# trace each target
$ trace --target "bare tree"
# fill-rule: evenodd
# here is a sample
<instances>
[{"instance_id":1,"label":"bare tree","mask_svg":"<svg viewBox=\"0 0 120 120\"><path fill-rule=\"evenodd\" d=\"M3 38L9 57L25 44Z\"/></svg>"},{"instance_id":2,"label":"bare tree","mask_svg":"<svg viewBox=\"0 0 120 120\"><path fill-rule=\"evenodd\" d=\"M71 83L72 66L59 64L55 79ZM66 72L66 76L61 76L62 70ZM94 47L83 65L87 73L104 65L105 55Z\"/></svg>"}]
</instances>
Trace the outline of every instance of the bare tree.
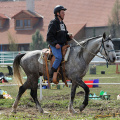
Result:
<instances>
[{"instance_id":1,"label":"bare tree","mask_svg":"<svg viewBox=\"0 0 120 120\"><path fill-rule=\"evenodd\" d=\"M18 44L16 44L16 39L12 36L10 32L8 32L8 36L9 46L9 50L12 51L17 51L18 49Z\"/></svg>"},{"instance_id":2,"label":"bare tree","mask_svg":"<svg viewBox=\"0 0 120 120\"><path fill-rule=\"evenodd\" d=\"M112 37L120 37L120 22L119 24L120 20L120 1L118 0L116 0L113 8L111 13L111 17L109 17L108 23L109 29L110 34L111 32Z\"/></svg>"}]
</instances>

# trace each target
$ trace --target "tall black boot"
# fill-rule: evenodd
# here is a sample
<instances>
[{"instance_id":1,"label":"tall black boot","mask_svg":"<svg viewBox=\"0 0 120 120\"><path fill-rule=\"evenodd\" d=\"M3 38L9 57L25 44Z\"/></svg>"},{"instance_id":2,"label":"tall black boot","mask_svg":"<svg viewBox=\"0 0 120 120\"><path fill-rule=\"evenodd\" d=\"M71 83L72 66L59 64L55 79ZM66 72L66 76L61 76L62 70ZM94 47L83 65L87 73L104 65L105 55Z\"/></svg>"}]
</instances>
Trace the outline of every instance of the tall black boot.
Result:
<instances>
[{"instance_id":1,"label":"tall black boot","mask_svg":"<svg viewBox=\"0 0 120 120\"><path fill-rule=\"evenodd\" d=\"M58 71L56 70L58 69L56 69L52 67L49 74L49 82L52 83L53 79L53 73Z\"/></svg>"}]
</instances>

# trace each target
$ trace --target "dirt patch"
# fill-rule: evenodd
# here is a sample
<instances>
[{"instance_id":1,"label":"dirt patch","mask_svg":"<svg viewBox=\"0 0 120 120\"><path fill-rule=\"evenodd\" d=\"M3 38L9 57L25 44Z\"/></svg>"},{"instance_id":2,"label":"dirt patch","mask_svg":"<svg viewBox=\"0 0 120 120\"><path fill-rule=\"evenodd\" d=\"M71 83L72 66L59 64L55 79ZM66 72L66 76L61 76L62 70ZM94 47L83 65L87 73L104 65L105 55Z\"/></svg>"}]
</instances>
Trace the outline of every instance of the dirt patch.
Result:
<instances>
[{"instance_id":1,"label":"dirt patch","mask_svg":"<svg viewBox=\"0 0 120 120\"><path fill-rule=\"evenodd\" d=\"M36 119L42 118L45 119L43 118L50 119L48 118L57 119L58 116L58 118L67 119L71 118L71 119L77 116L78 118L90 116L95 117L97 115L105 115L110 114L112 115L113 113L110 113L111 110L111 112L114 110L114 113L116 113L120 112L120 110L116 109L115 111L114 108L110 108L110 111L107 109L108 113L105 113L106 110L101 108L102 109L98 108L86 108L83 112L79 112L79 109L75 109L77 112L78 113L74 115L70 113L69 113L67 109L61 110L57 110L55 107L53 110L53 106L55 105L51 106L49 106L46 110L46 108L44 109L45 113L46 114L40 114L38 110L37 111L36 107L27 107L27 108L19 106L17 110L17 113L16 114L12 113L11 112L12 108L6 108L8 109L4 108L0 109L0 117L2 118L3 116L9 119L10 118L16 118L23 119L23 118L31 120ZM120 116L115 116L118 117Z\"/></svg>"}]
</instances>

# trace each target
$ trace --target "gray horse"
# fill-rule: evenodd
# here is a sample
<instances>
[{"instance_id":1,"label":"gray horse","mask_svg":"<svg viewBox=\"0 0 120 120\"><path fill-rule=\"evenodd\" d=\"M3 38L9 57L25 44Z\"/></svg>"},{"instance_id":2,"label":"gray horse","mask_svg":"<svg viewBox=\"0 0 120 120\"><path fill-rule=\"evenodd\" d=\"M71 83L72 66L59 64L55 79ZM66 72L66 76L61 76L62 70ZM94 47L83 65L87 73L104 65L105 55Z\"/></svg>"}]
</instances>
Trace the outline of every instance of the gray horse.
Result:
<instances>
[{"instance_id":1,"label":"gray horse","mask_svg":"<svg viewBox=\"0 0 120 120\"><path fill-rule=\"evenodd\" d=\"M81 86L84 89L85 93L85 97L83 102L79 109L81 110L79 111L83 111L84 109L88 104L89 89L87 85L82 81L82 79L85 75L88 69L89 64L91 61L99 51L109 62L115 62L116 58L116 56L112 42L110 37L106 37L106 36L104 33L103 36L98 38L96 38L89 40L85 41L84 44L81 44L85 47L82 47L78 45L71 47L70 52L70 54L68 60L65 64L65 73L68 79L69 78L72 82L72 84L70 102L68 108L69 112L73 113L77 113L76 112L73 107L73 103L75 96L77 86ZM21 96L28 88L31 89L31 93L30 93L35 102L38 109L39 109L40 113L42 113L44 112L37 98L37 92L38 82L38 78L43 75L43 65L38 62L38 60L41 54L40 53L41 51L39 50L35 50L37 51L32 51L25 54L21 54L17 56L16 57L14 60L13 67L14 73L14 77L17 77L22 84L20 73L20 66L22 67L27 76L27 79L25 83L21 86L20 86L18 94L16 99L13 105L13 112L16 112L16 109ZM50 63L49 65L48 64L50 70Z\"/></svg>"}]
</instances>

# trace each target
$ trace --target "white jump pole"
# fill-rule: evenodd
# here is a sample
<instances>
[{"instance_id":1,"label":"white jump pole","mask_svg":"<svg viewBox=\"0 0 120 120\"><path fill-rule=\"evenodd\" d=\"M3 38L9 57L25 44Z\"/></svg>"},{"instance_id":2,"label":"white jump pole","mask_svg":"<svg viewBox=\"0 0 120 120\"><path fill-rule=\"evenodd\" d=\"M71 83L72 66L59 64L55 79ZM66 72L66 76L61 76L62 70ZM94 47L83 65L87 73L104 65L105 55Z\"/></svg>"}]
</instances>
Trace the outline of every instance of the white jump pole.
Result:
<instances>
[{"instance_id":1,"label":"white jump pole","mask_svg":"<svg viewBox=\"0 0 120 120\"><path fill-rule=\"evenodd\" d=\"M120 85L120 83L84 83L87 85ZM58 83L58 85L65 85L65 83ZM42 83L42 85L48 85L48 83ZM68 85L72 85L72 83L67 83ZM51 83L49 84L53 84L55 83Z\"/></svg>"},{"instance_id":2,"label":"white jump pole","mask_svg":"<svg viewBox=\"0 0 120 120\"><path fill-rule=\"evenodd\" d=\"M40 100L42 100L42 76L40 76Z\"/></svg>"}]
</instances>

